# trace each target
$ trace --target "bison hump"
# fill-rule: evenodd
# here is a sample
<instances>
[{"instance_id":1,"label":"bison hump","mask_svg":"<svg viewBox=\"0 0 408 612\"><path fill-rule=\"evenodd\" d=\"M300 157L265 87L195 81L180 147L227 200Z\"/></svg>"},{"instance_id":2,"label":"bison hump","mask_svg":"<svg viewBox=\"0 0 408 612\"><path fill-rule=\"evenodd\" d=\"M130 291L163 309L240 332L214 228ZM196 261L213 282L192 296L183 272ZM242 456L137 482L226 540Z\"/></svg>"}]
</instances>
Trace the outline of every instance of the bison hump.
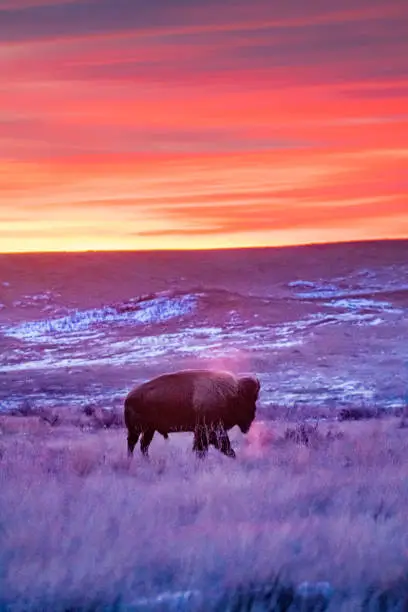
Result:
<instances>
[{"instance_id":1,"label":"bison hump","mask_svg":"<svg viewBox=\"0 0 408 612\"><path fill-rule=\"evenodd\" d=\"M198 412L216 412L221 414L223 410L227 408L232 398L236 395L238 388L238 382L232 375L226 374L219 374L215 373L211 376L198 376L194 383L193 398L193 403L194 409Z\"/></svg>"}]
</instances>

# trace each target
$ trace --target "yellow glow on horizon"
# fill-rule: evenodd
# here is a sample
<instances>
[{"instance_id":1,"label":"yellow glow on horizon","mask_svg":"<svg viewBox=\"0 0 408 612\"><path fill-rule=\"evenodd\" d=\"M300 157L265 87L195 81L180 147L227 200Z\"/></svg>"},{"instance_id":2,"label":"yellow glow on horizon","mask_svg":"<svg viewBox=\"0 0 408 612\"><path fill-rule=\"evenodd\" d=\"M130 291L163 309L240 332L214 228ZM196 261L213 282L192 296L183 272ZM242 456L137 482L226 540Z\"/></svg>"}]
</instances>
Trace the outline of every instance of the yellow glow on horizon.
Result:
<instances>
[{"instance_id":1,"label":"yellow glow on horizon","mask_svg":"<svg viewBox=\"0 0 408 612\"><path fill-rule=\"evenodd\" d=\"M316 244L393 239L406 239L408 235L408 214L395 219L391 228L385 228L383 219L374 220L369 226L361 225L354 228L342 237L338 229L316 229L312 231L306 229L256 232L244 232L233 234L219 234L209 237L196 236L187 238L185 237L139 238L119 237L115 238L105 237L99 239L94 235L67 235L63 238L59 236L52 239L47 239L45 248L44 243L27 235L19 246L15 239L3 241L1 253L64 252L109 251L158 251L221 250L226 249L283 247Z\"/></svg>"}]
</instances>

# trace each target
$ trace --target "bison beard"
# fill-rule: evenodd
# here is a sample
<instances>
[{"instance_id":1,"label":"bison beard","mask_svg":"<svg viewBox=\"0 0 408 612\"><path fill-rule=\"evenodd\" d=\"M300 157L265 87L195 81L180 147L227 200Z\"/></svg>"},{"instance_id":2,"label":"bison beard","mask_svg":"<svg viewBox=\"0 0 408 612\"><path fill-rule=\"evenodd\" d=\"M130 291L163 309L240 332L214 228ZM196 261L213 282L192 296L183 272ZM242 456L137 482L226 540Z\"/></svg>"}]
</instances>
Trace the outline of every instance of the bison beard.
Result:
<instances>
[{"instance_id":1,"label":"bison beard","mask_svg":"<svg viewBox=\"0 0 408 612\"><path fill-rule=\"evenodd\" d=\"M247 433L255 417L257 400L260 388L260 384L257 378L251 376L237 377L230 373L208 370L185 370L175 373L162 375L135 388L129 393L125 400L124 416L128 434L128 455L132 455L136 444L141 436L140 446L142 454L147 456L149 446L156 430L167 439L170 432L185 431L194 431L194 440L193 449L199 457L205 457L210 444L227 456L235 458L235 453L231 446L227 431L237 424L243 433Z\"/></svg>"}]
</instances>

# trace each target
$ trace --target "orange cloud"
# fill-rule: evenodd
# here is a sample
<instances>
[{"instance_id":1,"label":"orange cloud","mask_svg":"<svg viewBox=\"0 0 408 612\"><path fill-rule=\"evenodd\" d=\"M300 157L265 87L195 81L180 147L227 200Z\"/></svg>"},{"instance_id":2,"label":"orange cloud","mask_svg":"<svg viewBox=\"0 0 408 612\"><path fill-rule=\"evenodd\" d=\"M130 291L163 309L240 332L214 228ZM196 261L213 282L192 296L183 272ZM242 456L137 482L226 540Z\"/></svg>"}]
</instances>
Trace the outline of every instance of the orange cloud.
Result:
<instances>
[{"instance_id":1,"label":"orange cloud","mask_svg":"<svg viewBox=\"0 0 408 612\"><path fill-rule=\"evenodd\" d=\"M58 1L22 0L17 7L3 2L0 8L14 26L12 42L0 24L0 213L0 251L99 248L158 248L244 246L407 235L408 191L407 164L408 118L407 42L400 25L402 4L363 3L358 9L346 1L343 11L328 8L319 13L299 2L280 8L258 0L252 8L238 1L235 12L225 8L215 13L193 3L182 14L179 3L163 6L168 23L150 8L137 28L131 18L110 30L111 6L108 0L95 9L95 31L80 30L74 18L80 3L72 0L70 9ZM52 3L50 23L35 22L37 7ZM19 12L30 19L19 30ZM66 14L66 24L57 21Z\"/></svg>"}]
</instances>

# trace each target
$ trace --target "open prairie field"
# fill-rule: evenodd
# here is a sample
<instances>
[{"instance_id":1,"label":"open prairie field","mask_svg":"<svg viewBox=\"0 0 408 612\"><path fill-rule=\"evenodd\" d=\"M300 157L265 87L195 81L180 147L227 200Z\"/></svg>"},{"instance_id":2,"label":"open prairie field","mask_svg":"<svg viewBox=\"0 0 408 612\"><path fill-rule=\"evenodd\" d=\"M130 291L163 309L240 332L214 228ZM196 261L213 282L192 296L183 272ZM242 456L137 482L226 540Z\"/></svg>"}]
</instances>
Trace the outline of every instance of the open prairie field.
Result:
<instances>
[{"instance_id":1,"label":"open prairie field","mask_svg":"<svg viewBox=\"0 0 408 612\"><path fill-rule=\"evenodd\" d=\"M232 438L238 459L230 460L213 449L202 462L191 453L192 434L174 434L166 441L158 436L152 443L150 460L143 459L138 448L131 463L126 456L125 431L118 422L107 429L95 420L73 416L53 425L42 417L3 416L0 420L1 609L20 610L312 610L317 609L344 610L406 610L408 589L407 473L408 431L400 417L337 423L322 422L317 427L283 420L255 423L248 437L234 431Z\"/></svg>"},{"instance_id":2,"label":"open prairie field","mask_svg":"<svg viewBox=\"0 0 408 612\"><path fill-rule=\"evenodd\" d=\"M97 253L0 256L0 609L25 611L138 610L260 611L267 610L407 610L408 582L408 414L408 241L289 248L183 253ZM137 448L132 463L128 464L122 402L130 388L161 373L198 366L254 374L262 383L255 421L247 436L230 430L237 458L234 462L212 449L202 463L192 455L192 434L174 434L166 441L156 434L152 444L150 461L144 461Z\"/></svg>"}]
</instances>

